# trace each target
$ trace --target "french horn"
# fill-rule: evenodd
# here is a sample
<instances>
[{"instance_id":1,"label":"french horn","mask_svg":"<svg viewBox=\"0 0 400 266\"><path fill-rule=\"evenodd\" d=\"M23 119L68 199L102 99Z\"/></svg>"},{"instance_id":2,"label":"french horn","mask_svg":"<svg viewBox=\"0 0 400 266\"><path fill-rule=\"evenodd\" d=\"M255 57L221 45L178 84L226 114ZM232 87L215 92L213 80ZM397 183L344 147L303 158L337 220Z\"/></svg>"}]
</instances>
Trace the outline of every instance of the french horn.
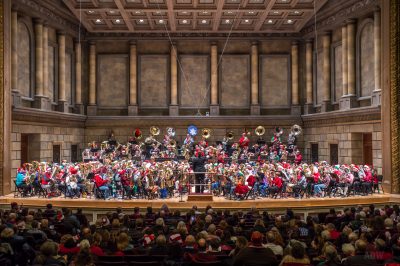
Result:
<instances>
[{"instance_id":1,"label":"french horn","mask_svg":"<svg viewBox=\"0 0 400 266\"><path fill-rule=\"evenodd\" d=\"M153 126L151 126L149 132L150 130L150 134L153 136L156 136L160 134L160 130L159 127Z\"/></svg>"},{"instance_id":2,"label":"french horn","mask_svg":"<svg viewBox=\"0 0 400 266\"><path fill-rule=\"evenodd\" d=\"M257 136L261 136L265 134L265 128L263 126L259 126L255 129L255 133Z\"/></svg>"},{"instance_id":3,"label":"french horn","mask_svg":"<svg viewBox=\"0 0 400 266\"><path fill-rule=\"evenodd\" d=\"M211 129L205 128L202 130L202 136L204 139L208 139L211 135Z\"/></svg>"}]
</instances>

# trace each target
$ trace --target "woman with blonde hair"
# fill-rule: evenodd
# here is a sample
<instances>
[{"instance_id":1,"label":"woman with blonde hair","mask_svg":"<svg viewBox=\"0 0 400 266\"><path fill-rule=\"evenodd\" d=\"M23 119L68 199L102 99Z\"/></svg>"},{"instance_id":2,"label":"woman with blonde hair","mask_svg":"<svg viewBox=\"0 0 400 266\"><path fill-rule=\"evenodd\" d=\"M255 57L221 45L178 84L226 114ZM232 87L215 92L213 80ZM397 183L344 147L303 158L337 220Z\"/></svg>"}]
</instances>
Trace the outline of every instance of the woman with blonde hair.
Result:
<instances>
[{"instance_id":1,"label":"woman with blonde hair","mask_svg":"<svg viewBox=\"0 0 400 266\"><path fill-rule=\"evenodd\" d=\"M133 249L133 247L130 243L130 241L129 236L125 233L121 233L118 237L116 242L116 246L117 250L114 254L114 255L119 256L124 256L125 254L124 252L128 251Z\"/></svg>"},{"instance_id":2,"label":"woman with blonde hair","mask_svg":"<svg viewBox=\"0 0 400 266\"><path fill-rule=\"evenodd\" d=\"M186 226L185 222L181 221L177 224L177 231L181 236L182 239L185 239L188 234L188 230Z\"/></svg>"}]
</instances>

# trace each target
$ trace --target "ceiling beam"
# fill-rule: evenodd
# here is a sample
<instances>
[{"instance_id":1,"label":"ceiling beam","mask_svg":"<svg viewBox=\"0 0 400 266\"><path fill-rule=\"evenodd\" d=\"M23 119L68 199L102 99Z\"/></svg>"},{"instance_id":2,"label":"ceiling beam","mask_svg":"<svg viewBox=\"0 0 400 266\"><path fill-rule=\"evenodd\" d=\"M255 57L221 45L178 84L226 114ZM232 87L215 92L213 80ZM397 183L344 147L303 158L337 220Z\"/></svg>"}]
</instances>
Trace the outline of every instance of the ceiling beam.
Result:
<instances>
[{"instance_id":1,"label":"ceiling beam","mask_svg":"<svg viewBox=\"0 0 400 266\"><path fill-rule=\"evenodd\" d=\"M175 32L176 30L176 23L175 16L174 12L173 1L169 1L167 0L166 2L168 11L167 16L168 14L168 19L171 31L171 32Z\"/></svg>"},{"instance_id":2,"label":"ceiling beam","mask_svg":"<svg viewBox=\"0 0 400 266\"><path fill-rule=\"evenodd\" d=\"M269 13L274 5L276 1L277 0L270 0L265 8L265 9L261 15L260 16L258 21L255 26L254 30L257 31L259 31L268 16Z\"/></svg>"},{"instance_id":3,"label":"ceiling beam","mask_svg":"<svg viewBox=\"0 0 400 266\"><path fill-rule=\"evenodd\" d=\"M111 19L107 19L107 17L105 13L103 12L101 12L100 15L102 19L106 24L109 29L112 29L113 26L111 21L109 20Z\"/></svg>"},{"instance_id":4,"label":"ceiling beam","mask_svg":"<svg viewBox=\"0 0 400 266\"><path fill-rule=\"evenodd\" d=\"M80 10L75 8L73 2L72 4L72 0L63 0L64 3L69 9L78 19L79 21L80 17ZM82 8L81 12L81 16L82 18L80 22L81 22L84 27L85 27L87 31L93 31L93 27L92 26L86 19L86 15Z\"/></svg>"},{"instance_id":5,"label":"ceiling beam","mask_svg":"<svg viewBox=\"0 0 400 266\"><path fill-rule=\"evenodd\" d=\"M134 27L132 22L131 19L131 18L127 12L124 8L123 4L122 4L121 0L114 0L116 5L117 6L120 13L124 20L126 25L127 25L128 29L133 32L134 31Z\"/></svg>"},{"instance_id":6,"label":"ceiling beam","mask_svg":"<svg viewBox=\"0 0 400 266\"><path fill-rule=\"evenodd\" d=\"M303 20L297 25L296 30L300 31L305 25L307 23L314 17L314 9L312 9L312 12L309 12L309 15L305 15L303 16ZM322 7L323 6L329 1L327 0L319 0L316 2L315 11L316 12L318 12ZM315 1L317 0L313 0Z\"/></svg>"},{"instance_id":7,"label":"ceiling beam","mask_svg":"<svg viewBox=\"0 0 400 266\"><path fill-rule=\"evenodd\" d=\"M224 5L224 0L216 0L218 1L217 5L217 9L215 15L214 14L213 27L213 31L217 31L218 29L222 14L222 10Z\"/></svg>"},{"instance_id":8,"label":"ceiling beam","mask_svg":"<svg viewBox=\"0 0 400 266\"><path fill-rule=\"evenodd\" d=\"M149 12L146 12L146 16L150 27L152 29L150 30L154 30L154 23L151 17ZM143 5L146 9L148 5L148 4L147 0L143 0Z\"/></svg>"},{"instance_id":9,"label":"ceiling beam","mask_svg":"<svg viewBox=\"0 0 400 266\"><path fill-rule=\"evenodd\" d=\"M313 7L303 7L299 8L285 7L276 7L278 8L273 8L272 11L277 11L282 12L291 11L295 10L301 12L313 11ZM130 8L123 9L127 12L133 12L137 11L146 12L156 12L158 11L167 13L169 9L167 9L160 7L160 9L154 8L144 8L140 9ZM207 8L202 8L200 9L192 7L187 7L189 8L174 9L175 12L180 12L184 11L189 12L203 12L201 11L215 12L216 10L217 9ZM113 10L118 11L118 9L116 8L112 8L100 7L96 8L82 7L82 11L89 11L89 10L97 12L101 12ZM254 8L241 8L240 11L247 12L251 11L256 12L262 12L266 9L264 8L256 8L252 7ZM227 8L223 10L226 12L236 12L237 10L238 9L231 8Z\"/></svg>"}]
</instances>

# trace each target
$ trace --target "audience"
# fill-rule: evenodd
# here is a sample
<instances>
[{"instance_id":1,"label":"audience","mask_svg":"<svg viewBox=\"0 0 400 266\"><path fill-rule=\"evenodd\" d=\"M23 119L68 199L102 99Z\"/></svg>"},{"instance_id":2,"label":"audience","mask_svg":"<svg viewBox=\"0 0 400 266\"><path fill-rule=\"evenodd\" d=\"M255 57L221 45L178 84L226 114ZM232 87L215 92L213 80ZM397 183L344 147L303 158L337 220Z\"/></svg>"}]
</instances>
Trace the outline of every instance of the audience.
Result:
<instances>
[{"instance_id":1,"label":"audience","mask_svg":"<svg viewBox=\"0 0 400 266\"><path fill-rule=\"evenodd\" d=\"M147 261L162 260L158 265L191 265L195 264L238 265L258 265L281 266L302 265L327 266L370 266L400 263L400 223L397 223L399 209L397 205L380 209L374 206L346 208L342 212L332 209L328 212L306 217L304 221L289 209L285 215L270 216L266 211L260 212L255 209L234 212L214 210L209 205L204 212L195 206L185 213L169 210L166 205L160 210L153 210L150 206L143 214L138 207L131 211L119 209L100 217L92 224L88 222L81 209L75 211L65 208L59 210L48 204L44 211L29 209L13 203L10 210L0 211L0 266L20 265L53 265L92 266L105 260L107 256L124 261L132 257Z\"/></svg>"}]
</instances>

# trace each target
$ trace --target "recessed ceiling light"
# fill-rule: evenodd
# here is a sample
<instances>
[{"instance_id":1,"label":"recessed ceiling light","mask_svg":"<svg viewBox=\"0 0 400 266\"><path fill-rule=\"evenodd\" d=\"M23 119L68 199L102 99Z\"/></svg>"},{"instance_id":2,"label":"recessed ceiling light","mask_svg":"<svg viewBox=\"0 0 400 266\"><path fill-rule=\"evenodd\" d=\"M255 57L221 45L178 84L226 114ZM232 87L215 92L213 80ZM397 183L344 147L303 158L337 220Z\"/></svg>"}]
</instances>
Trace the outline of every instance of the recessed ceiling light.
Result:
<instances>
[{"instance_id":1,"label":"recessed ceiling light","mask_svg":"<svg viewBox=\"0 0 400 266\"><path fill-rule=\"evenodd\" d=\"M301 12L297 11L294 11L295 14L299 14Z\"/></svg>"},{"instance_id":2,"label":"recessed ceiling light","mask_svg":"<svg viewBox=\"0 0 400 266\"><path fill-rule=\"evenodd\" d=\"M204 14L208 14L208 12L206 11L201 12Z\"/></svg>"},{"instance_id":3,"label":"recessed ceiling light","mask_svg":"<svg viewBox=\"0 0 400 266\"><path fill-rule=\"evenodd\" d=\"M135 14L141 14L141 12L139 11L135 11Z\"/></svg>"},{"instance_id":4,"label":"recessed ceiling light","mask_svg":"<svg viewBox=\"0 0 400 266\"><path fill-rule=\"evenodd\" d=\"M250 21L247 19L245 19L245 22L248 23Z\"/></svg>"},{"instance_id":5,"label":"recessed ceiling light","mask_svg":"<svg viewBox=\"0 0 400 266\"><path fill-rule=\"evenodd\" d=\"M140 19L139 22L142 23L145 21L142 19Z\"/></svg>"},{"instance_id":6,"label":"recessed ceiling light","mask_svg":"<svg viewBox=\"0 0 400 266\"><path fill-rule=\"evenodd\" d=\"M91 10L89 10L88 13L91 14L95 13L95 11Z\"/></svg>"},{"instance_id":7,"label":"recessed ceiling light","mask_svg":"<svg viewBox=\"0 0 400 266\"><path fill-rule=\"evenodd\" d=\"M271 24L274 22L270 19L269 21L268 19L268 23Z\"/></svg>"},{"instance_id":8,"label":"recessed ceiling light","mask_svg":"<svg viewBox=\"0 0 400 266\"><path fill-rule=\"evenodd\" d=\"M293 22L294 21L290 19L286 21L288 22L286 23L292 24Z\"/></svg>"},{"instance_id":9,"label":"recessed ceiling light","mask_svg":"<svg viewBox=\"0 0 400 266\"><path fill-rule=\"evenodd\" d=\"M182 14L187 14L187 11L183 11Z\"/></svg>"},{"instance_id":10,"label":"recessed ceiling light","mask_svg":"<svg viewBox=\"0 0 400 266\"><path fill-rule=\"evenodd\" d=\"M96 23L100 23L101 21L101 19L96 19Z\"/></svg>"},{"instance_id":11,"label":"recessed ceiling light","mask_svg":"<svg viewBox=\"0 0 400 266\"><path fill-rule=\"evenodd\" d=\"M156 14L160 14L162 12L158 11L157 10Z\"/></svg>"},{"instance_id":12,"label":"recessed ceiling light","mask_svg":"<svg viewBox=\"0 0 400 266\"><path fill-rule=\"evenodd\" d=\"M231 11L226 12L229 14L230 14L234 13Z\"/></svg>"},{"instance_id":13,"label":"recessed ceiling light","mask_svg":"<svg viewBox=\"0 0 400 266\"><path fill-rule=\"evenodd\" d=\"M275 14L279 14L279 12L277 11L272 12Z\"/></svg>"},{"instance_id":14,"label":"recessed ceiling light","mask_svg":"<svg viewBox=\"0 0 400 266\"><path fill-rule=\"evenodd\" d=\"M287 2L287 0L282 0L282 2Z\"/></svg>"},{"instance_id":15,"label":"recessed ceiling light","mask_svg":"<svg viewBox=\"0 0 400 266\"><path fill-rule=\"evenodd\" d=\"M185 24L189 21L186 20L183 20L182 23Z\"/></svg>"},{"instance_id":16,"label":"recessed ceiling light","mask_svg":"<svg viewBox=\"0 0 400 266\"><path fill-rule=\"evenodd\" d=\"M225 20L226 23L230 23L230 20L228 19Z\"/></svg>"},{"instance_id":17,"label":"recessed ceiling light","mask_svg":"<svg viewBox=\"0 0 400 266\"><path fill-rule=\"evenodd\" d=\"M248 14L254 14L254 11L249 11Z\"/></svg>"},{"instance_id":18,"label":"recessed ceiling light","mask_svg":"<svg viewBox=\"0 0 400 266\"><path fill-rule=\"evenodd\" d=\"M206 20L202 20L202 23L205 24L208 22Z\"/></svg>"},{"instance_id":19,"label":"recessed ceiling light","mask_svg":"<svg viewBox=\"0 0 400 266\"><path fill-rule=\"evenodd\" d=\"M120 19L116 19L115 21L116 23L120 23L122 21Z\"/></svg>"},{"instance_id":20,"label":"recessed ceiling light","mask_svg":"<svg viewBox=\"0 0 400 266\"><path fill-rule=\"evenodd\" d=\"M115 14L115 11L114 10L110 10L109 13L111 14Z\"/></svg>"},{"instance_id":21,"label":"recessed ceiling light","mask_svg":"<svg viewBox=\"0 0 400 266\"><path fill-rule=\"evenodd\" d=\"M162 24L163 22L164 24L164 20L162 19L160 19L159 22L160 23Z\"/></svg>"}]
</instances>

